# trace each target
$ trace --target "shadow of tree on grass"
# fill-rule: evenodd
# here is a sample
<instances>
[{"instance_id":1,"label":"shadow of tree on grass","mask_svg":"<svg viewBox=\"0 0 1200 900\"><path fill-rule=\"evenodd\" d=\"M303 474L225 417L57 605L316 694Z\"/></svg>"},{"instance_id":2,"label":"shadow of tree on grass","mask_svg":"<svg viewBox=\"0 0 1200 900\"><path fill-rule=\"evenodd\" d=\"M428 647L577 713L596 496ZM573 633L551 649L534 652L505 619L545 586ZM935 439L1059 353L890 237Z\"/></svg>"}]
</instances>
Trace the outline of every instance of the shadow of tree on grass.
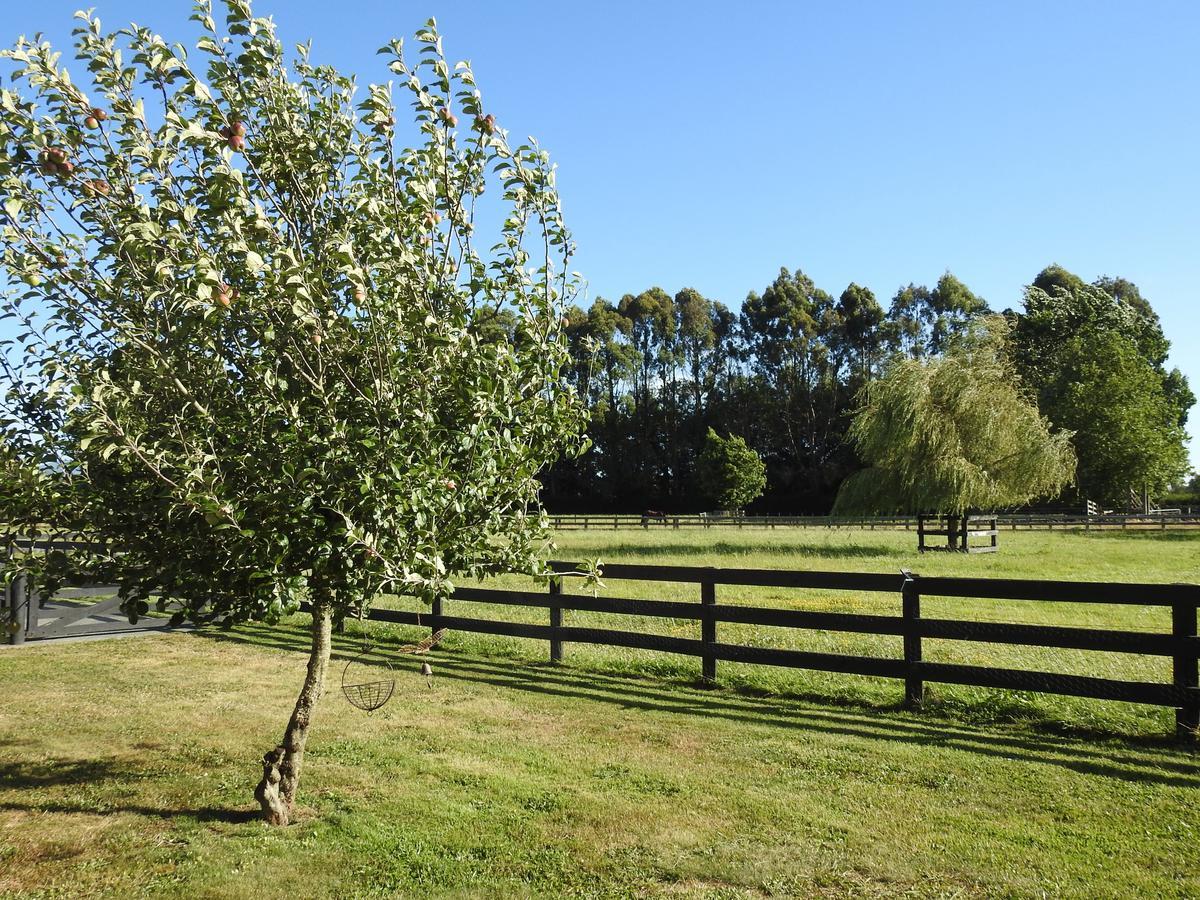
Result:
<instances>
[{"instance_id":1,"label":"shadow of tree on grass","mask_svg":"<svg viewBox=\"0 0 1200 900\"><path fill-rule=\"evenodd\" d=\"M688 543L649 545L622 543L606 547L606 558L612 560L628 558L668 558L684 556L708 557L716 554L735 558L742 555L767 554L778 557L825 558L833 559L887 557L906 558L916 551L916 538L914 533L912 547L874 543L848 544L828 544L820 542L790 543L733 543L722 540L711 542L696 541Z\"/></svg>"},{"instance_id":2,"label":"shadow of tree on grass","mask_svg":"<svg viewBox=\"0 0 1200 900\"><path fill-rule=\"evenodd\" d=\"M131 783L157 777L116 759L21 758L18 753L32 749L22 741L0 741L0 791L9 791L29 799L0 800L0 810L92 815L109 815L117 813L128 813L154 818L238 824L259 819L258 811L229 809L209 806L176 808L119 801L96 800L96 789L122 791ZM42 799L30 792L55 788L81 788L78 799L66 798Z\"/></svg>"},{"instance_id":3,"label":"shadow of tree on grass","mask_svg":"<svg viewBox=\"0 0 1200 900\"><path fill-rule=\"evenodd\" d=\"M965 751L992 758L1056 766L1084 774L1135 782L1200 789L1200 758L1195 744L1187 745L1170 736L1124 736L1073 729L1042 733L1014 725L981 727L936 717L936 712L906 710L901 703L884 704L812 694L762 697L729 689L709 689L679 681L666 681L650 676L573 668L566 665L477 656L441 649L436 658L437 677L519 691L601 703L655 713L723 719L744 724L813 730L849 738L889 741ZM305 632L241 628L229 632L209 633L204 637L303 652L308 649ZM351 638L337 640L335 650L354 654ZM381 638L376 649L385 653L394 642Z\"/></svg>"}]
</instances>

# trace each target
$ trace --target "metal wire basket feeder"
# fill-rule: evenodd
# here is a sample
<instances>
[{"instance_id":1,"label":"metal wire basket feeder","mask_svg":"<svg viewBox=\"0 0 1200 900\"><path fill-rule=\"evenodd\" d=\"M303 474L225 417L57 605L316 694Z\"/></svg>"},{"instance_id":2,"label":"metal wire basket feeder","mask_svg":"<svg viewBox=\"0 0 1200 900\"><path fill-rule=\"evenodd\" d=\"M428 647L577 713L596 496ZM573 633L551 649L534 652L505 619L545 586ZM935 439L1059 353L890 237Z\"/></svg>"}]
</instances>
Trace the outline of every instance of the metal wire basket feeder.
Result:
<instances>
[{"instance_id":1,"label":"metal wire basket feeder","mask_svg":"<svg viewBox=\"0 0 1200 900\"><path fill-rule=\"evenodd\" d=\"M344 696L351 705L367 712L373 712L387 703L394 693L396 682L391 664L384 658L373 652L368 643L362 653L348 660L342 672L341 687ZM401 646L396 652L407 655L423 655L439 643L446 633L446 629L440 629L418 643ZM422 666L422 673L428 680L432 675L432 669L426 660Z\"/></svg>"},{"instance_id":2,"label":"metal wire basket feeder","mask_svg":"<svg viewBox=\"0 0 1200 900\"><path fill-rule=\"evenodd\" d=\"M341 680L341 689L347 701L356 707L370 713L380 708L390 700L394 692L396 683L392 667L386 660L373 655L368 651L349 660L343 670Z\"/></svg>"}]
</instances>

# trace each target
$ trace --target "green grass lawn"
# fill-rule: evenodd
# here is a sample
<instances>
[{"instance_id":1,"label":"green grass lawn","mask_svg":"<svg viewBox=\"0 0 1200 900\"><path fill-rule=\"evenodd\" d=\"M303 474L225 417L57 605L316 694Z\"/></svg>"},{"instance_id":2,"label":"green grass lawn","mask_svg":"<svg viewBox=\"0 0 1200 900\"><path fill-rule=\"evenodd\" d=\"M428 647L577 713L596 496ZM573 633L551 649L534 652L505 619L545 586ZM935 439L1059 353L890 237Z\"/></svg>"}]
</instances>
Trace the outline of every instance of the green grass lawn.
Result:
<instances>
[{"instance_id":1,"label":"green grass lawn","mask_svg":"<svg viewBox=\"0 0 1200 900\"><path fill-rule=\"evenodd\" d=\"M694 660L569 645L566 666L546 665L544 644L454 634L437 654L431 689L408 659L396 658L397 698L370 717L348 706L333 687L313 729L297 825L272 830L253 819L258 757L278 738L302 676L304 635L299 621L282 628L26 647L0 653L0 896L419 897L1200 896L1200 763L1195 748L1169 740L1167 712L1133 712L1093 701L1047 701L999 692L962 693L940 686L937 702L917 714L898 709L899 683L723 666L718 690L698 689ZM838 569L1165 581L1198 580L1196 538L1006 534L997 557L916 557L903 533L679 533L562 534L557 557L599 556L605 560ZM1139 606L1116 612L1026 605L973 611L982 617L1122 619L1124 627L1150 626ZM766 590L731 599L850 608L893 603L891 598L816 597ZM675 596L665 585L625 585L621 592L651 596ZM803 638L778 629L759 638L784 647ZM414 636L414 629L376 630L384 642ZM656 622L665 633L691 625ZM354 652L350 634L337 652Z\"/></svg>"}]
</instances>

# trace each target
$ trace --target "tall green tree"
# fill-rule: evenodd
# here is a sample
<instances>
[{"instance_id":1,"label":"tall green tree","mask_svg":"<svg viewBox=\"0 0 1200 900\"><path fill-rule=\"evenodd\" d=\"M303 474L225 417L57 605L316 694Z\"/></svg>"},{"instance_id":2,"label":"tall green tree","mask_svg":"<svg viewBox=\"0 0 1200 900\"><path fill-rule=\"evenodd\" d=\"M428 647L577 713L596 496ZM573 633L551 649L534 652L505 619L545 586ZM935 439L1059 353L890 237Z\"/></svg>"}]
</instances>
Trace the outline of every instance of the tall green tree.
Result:
<instances>
[{"instance_id":1,"label":"tall green tree","mask_svg":"<svg viewBox=\"0 0 1200 900\"><path fill-rule=\"evenodd\" d=\"M959 341L941 358L922 360L896 356L881 379L862 395L863 403L848 432L867 468L848 477L840 488L833 512L841 514L865 514L929 512L959 515L969 510L1009 507L1056 494L1072 479L1076 462L1067 431L1052 432L1049 423L1022 394L1004 348L1006 327L1001 317L991 317Z\"/></svg>"},{"instance_id":2,"label":"tall green tree","mask_svg":"<svg viewBox=\"0 0 1200 900\"><path fill-rule=\"evenodd\" d=\"M1145 489L1152 497L1166 491L1171 483L1188 472L1186 437L1176 408L1163 390L1161 376L1139 352L1135 342L1117 331L1082 331L1067 339L1056 355L1055 374L1041 392L1057 426L1074 432L1073 442L1079 458L1077 481L1082 495L1107 504L1127 505L1131 491L1139 497Z\"/></svg>"},{"instance_id":3,"label":"tall green tree","mask_svg":"<svg viewBox=\"0 0 1200 900\"><path fill-rule=\"evenodd\" d=\"M1011 351L1018 373L1034 393L1044 414L1057 426L1075 431L1079 460L1079 493L1110 503L1127 502L1130 491L1162 490L1186 455L1184 426L1195 398L1184 376L1176 369L1168 370L1165 364L1170 347L1156 314L1136 286L1124 279L1105 277L1090 285L1058 264L1045 268L1024 293L1024 310L1009 315L1013 322ZM1105 408L1098 406L1090 397L1104 397Z\"/></svg>"},{"instance_id":4,"label":"tall green tree","mask_svg":"<svg viewBox=\"0 0 1200 900\"><path fill-rule=\"evenodd\" d=\"M653 287L636 295L623 295L617 310L629 323L629 338L638 358L639 403L649 402L651 382L656 372L660 372L670 361L675 333L675 319L672 297L660 287Z\"/></svg>"},{"instance_id":5,"label":"tall green tree","mask_svg":"<svg viewBox=\"0 0 1200 900\"><path fill-rule=\"evenodd\" d=\"M148 611L152 596L199 624L275 623L308 598L313 608L307 673L281 740L265 754L256 796L269 823L287 823L296 797L310 725L324 690L334 620L359 613L383 592L444 596L457 576L539 568L547 521L537 507L538 471L577 442L583 412L561 373L568 362L562 315L575 289L567 264L573 243L561 217L549 157L535 145L513 147L482 100L468 66L448 62L432 19L417 35L415 64L396 40L381 50L415 110L415 146L406 146L389 85L372 85L356 97L353 79L310 61L307 47L286 55L272 20L254 17L246 0L225 0L222 28L204 0L194 15L203 32L193 56L142 27L106 33L93 15L81 12L74 45L92 86L70 79L49 43L22 39L7 53L17 88L0 90L0 174L5 312L21 324L19 346L4 354L3 439L40 484L6 483L17 495L4 514L18 528L54 526L105 542L101 561L120 581L124 608L133 618ZM479 234L473 210L485 191L503 213L499 234ZM21 563L43 578L36 558Z\"/></svg>"},{"instance_id":6,"label":"tall green tree","mask_svg":"<svg viewBox=\"0 0 1200 900\"><path fill-rule=\"evenodd\" d=\"M861 382L871 379L880 360L883 344L881 331L885 318L884 312L869 289L851 283L840 296L836 307L839 349L850 370L851 377Z\"/></svg>"},{"instance_id":7,"label":"tall green tree","mask_svg":"<svg viewBox=\"0 0 1200 900\"><path fill-rule=\"evenodd\" d=\"M778 276L760 295L752 292L743 304L741 323L752 370L764 383L772 432L770 454L791 470L825 463L841 445L837 419L842 396L830 347L838 326L833 298L800 270L793 274L783 268Z\"/></svg>"},{"instance_id":8,"label":"tall green tree","mask_svg":"<svg viewBox=\"0 0 1200 900\"><path fill-rule=\"evenodd\" d=\"M893 299L889 312L891 333L897 347L915 358L943 353L953 340L967 332L976 318L988 314L989 309L986 302L969 290L966 285L949 272L945 272L933 289L911 284L899 290Z\"/></svg>"},{"instance_id":9,"label":"tall green tree","mask_svg":"<svg viewBox=\"0 0 1200 900\"><path fill-rule=\"evenodd\" d=\"M681 361L685 366L691 381L692 409L696 414L701 410L704 396L711 385L710 359L716 338L713 303L694 289L686 288L677 293L674 299L677 317L676 329Z\"/></svg>"},{"instance_id":10,"label":"tall green tree","mask_svg":"<svg viewBox=\"0 0 1200 900\"><path fill-rule=\"evenodd\" d=\"M701 491L722 509L738 510L760 497L766 484L765 466L756 452L747 446L745 440L736 434L722 439L717 432L710 428L707 433L704 445L697 461L697 479Z\"/></svg>"}]
</instances>

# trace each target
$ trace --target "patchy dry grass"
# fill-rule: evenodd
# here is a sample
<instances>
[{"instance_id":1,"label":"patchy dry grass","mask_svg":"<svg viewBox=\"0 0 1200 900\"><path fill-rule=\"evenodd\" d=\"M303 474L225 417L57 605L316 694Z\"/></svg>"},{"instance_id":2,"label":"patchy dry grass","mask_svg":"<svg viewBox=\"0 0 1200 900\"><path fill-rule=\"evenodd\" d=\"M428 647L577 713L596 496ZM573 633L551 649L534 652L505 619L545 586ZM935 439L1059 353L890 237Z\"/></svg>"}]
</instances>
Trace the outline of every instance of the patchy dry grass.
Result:
<instances>
[{"instance_id":1,"label":"patchy dry grass","mask_svg":"<svg viewBox=\"0 0 1200 900\"><path fill-rule=\"evenodd\" d=\"M0 655L6 700L0 718L0 890L28 896L588 896L740 897L877 895L974 896L1195 895L1200 889L1200 766L1191 750L1161 739L1059 736L1016 725L980 727L933 716L704 690L642 677L442 652L431 691L410 666L398 670L399 696L380 712L366 717L330 693L313 734L298 825L275 831L252 820L257 754L275 740L302 671L302 632L247 629L222 639L187 634L27 648Z\"/></svg>"},{"instance_id":2,"label":"patchy dry grass","mask_svg":"<svg viewBox=\"0 0 1200 900\"><path fill-rule=\"evenodd\" d=\"M298 824L280 831L257 823L250 795L260 755L278 737L302 675L304 634L297 622L281 629L244 628L227 635L184 634L0 651L0 896L425 897L1200 896L1200 762L1194 748L1167 740L1168 715L1079 700L1077 707L1000 692L948 693L920 715L897 710L900 688L893 682L723 667L721 690L697 689L693 661L569 645L567 666L549 667L544 645L455 634L438 654L432 691L407 660L397 663L398 697L369 717L330 693L313 732ZM706 555L680 551L695 533L654 534L637 553L606 546L591 533L565 536L560 556L723 565L970 572L1158 581L1196 580L1197 541L1017 535L996 558L906 557L911 535L846 534L815 538L800 533L721 535ZM849 606L891 603L890 599L766 595L754 601ZM991 608L988 616L1030 615L1029 605ZM1067 616L1055 603L1032 614L1054 622ZM777 629L755 639L785 643L799 637ZM380 629L384 642L414 634Z\"/></svg>"}]
</instances>

